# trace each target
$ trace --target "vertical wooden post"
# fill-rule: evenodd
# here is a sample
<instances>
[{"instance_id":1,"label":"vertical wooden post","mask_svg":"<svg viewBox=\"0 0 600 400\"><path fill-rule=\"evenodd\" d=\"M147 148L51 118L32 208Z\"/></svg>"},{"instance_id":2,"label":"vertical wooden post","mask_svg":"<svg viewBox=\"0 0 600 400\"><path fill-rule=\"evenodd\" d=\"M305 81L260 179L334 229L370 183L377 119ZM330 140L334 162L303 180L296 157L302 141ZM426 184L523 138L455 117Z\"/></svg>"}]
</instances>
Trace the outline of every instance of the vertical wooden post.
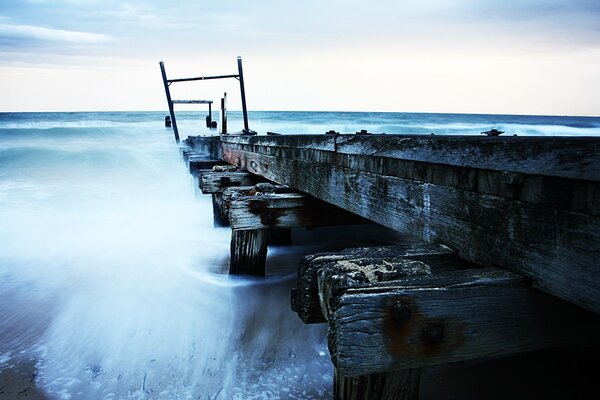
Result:
<instances>
[{"instance_id":1,"label":"vertical wooden post","mask_svg":"<svg viewBox=\"0 0 600 400\"><path fill-rule=\"evenodd\" d=\"M232 232L230 252L231 250L230 267L229 274L234 275L244 275L265 276L266 257L267 253L268 233L268 229L261 229L243 230L233 229Z\"/></svg>"},{"instance_id":2,"label":"vertical wooden post","mask_svg":"<svg viewBox=\"0 0 600 400\"><path fill-rule=\"evenodd\" d=\"M225 91L223 98L221 98L221 133L223 134L227 134L227 111L226 104L227 94Z\"/></svg>"},{"instance_id":3,"label":"vertical wooden post","mask_svg":"<svg viewBox=\"0 0 600 400\"><path fill-rule=\"evenodd\" d=\"M415 369L403 370L372 374L353 377L347 377L340 375L336 369L334 373L334 400L418 400L421 371L420 367Z\"/></svg>"},{"instance_id":4,"label":"vertical wooden post","mask_svg":"<svg viewBox=\"0 0 600 400\"><path fill-rule=\"evenodd\" d=\"M237 60L238 66L238 71L240 86L241 98L244 123L244 130L245 132L249 131L247 110L246 103L244 83L242 63L242 59L238 56Z\"/></svg>"},{"instance_id":5,"label":"vertical wooden post","mask_svg":"<svg viewBox=\"0 0 600 400\"><path fill-rule=\"evenodd\" d=\"M169 86L163 61L160 61L159 63L163 80L166 95L170 114L173 129L176 142L179 144L180 140L176 120L173 106L173 102L171 98Z\"/></svg>"},{"instance_id":6,"label":"vertical wooden post","mask_svg":"<svg viewBox=\"0 0 600 400\"><path fill-rule=\"evenodd\" d=\"M213 222L215 227L226 227L230 225L227 211L223 200L223 196L222 191L218 193L212 193L213 216L214 218Z\"/></svg>"}]
</instances>

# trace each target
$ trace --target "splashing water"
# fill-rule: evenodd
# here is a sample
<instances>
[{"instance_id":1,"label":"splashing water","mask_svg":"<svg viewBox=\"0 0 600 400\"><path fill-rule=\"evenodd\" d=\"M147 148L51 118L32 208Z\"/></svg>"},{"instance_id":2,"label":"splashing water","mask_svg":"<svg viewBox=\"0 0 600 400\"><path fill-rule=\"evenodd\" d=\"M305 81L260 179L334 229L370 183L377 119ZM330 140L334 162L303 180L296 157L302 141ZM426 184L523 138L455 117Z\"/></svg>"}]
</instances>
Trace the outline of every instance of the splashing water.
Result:
<instances>
[{"instance_id":1,"label":"splashing water","mask_svg":"<svg viewBox=\"0 0 600 400\"><path fill-rule=\"evenodd\" d=\"M229 230L213 228L209 197L195 198L192 178L187 173L169 134L159 128L138 131L135 127L98 127L13 130L0 136L0 242L1 314L0 325L0 375L5 376L29 364L36 391L51 399L186 398L322 398L329 390L331 375L323 328L307 327L289 311L289 292L293 276L278 277L260 282L242 279L232 280L225 275L229 250Z\"/></svg>"}]
</instances>

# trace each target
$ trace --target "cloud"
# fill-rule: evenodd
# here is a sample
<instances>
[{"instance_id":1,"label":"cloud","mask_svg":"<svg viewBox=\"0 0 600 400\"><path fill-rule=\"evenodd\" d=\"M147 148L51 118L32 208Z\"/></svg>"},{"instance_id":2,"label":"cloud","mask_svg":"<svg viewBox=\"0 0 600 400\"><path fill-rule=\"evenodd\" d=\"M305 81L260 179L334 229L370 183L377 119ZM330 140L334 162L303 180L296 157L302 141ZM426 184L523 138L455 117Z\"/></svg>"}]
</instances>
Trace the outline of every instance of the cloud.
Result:
<instances>
[{"instance_id":1,"label":"cloud","mask_svg":"<svg viewBox=\"0 0 600 400\"><path fill-rule=\"evenodd\" d=\"M92 33L49 28L29 25L16 25L0 24L0 39L18 39L35 40L49 42L76 43L83 44L93 44L106 42L110 40L110 36L103 34Z\"/></svg>"}]
</instances>

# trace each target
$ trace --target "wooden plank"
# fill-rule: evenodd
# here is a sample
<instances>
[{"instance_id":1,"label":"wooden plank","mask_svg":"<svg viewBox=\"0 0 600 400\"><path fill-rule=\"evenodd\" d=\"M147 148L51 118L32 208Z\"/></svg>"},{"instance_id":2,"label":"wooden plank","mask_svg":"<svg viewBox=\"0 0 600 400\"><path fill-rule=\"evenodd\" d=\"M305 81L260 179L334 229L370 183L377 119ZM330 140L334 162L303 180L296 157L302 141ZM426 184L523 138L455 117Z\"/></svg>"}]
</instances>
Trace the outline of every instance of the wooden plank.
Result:
<instances>
[{"instance_id":1,"label":"wooden plank","mask_svg":"<svg viewBox=\"0 0 600 400\"><path fill-rule=\"evenodd\" d=\"M232 200L229 207L230 226L234 229L287 228L292 227L314 227L332 225L357 224L367 223L364 219L346 211L310 196L299 193L265 193L260 195L244 196Z\"/></svg>"},{"instance_id":2,"label":"wooden plank","mask_svg":"<svg viewBox=\"0 0 600 400\"><path fill-rule=\"evenodd\" d=\"M581 344L595 344L600 328L598 316L590 312L531 288L521 276L501 269L488 268L449 272L442 274L408 278L395 283L387 282L382 287L354 289L350 287L335 299L328 299L333 306L329 318L329 347L333 362L340 374L348 377L399 369L415 368L453 362L506 355L551 347Z\"/></svg>"},{"instance_id":3,"label":"wooden plank","mask_svg":"<svg viewBox=\"0 0 600 400\"><path fill-rule=\"evenodd\" d=\"M340 155L363 155L376 158L398 159L417 162L529 174L595 181L600 181L600 137L517 137L507 136L497 137L445 135L434 136L428 135L382 135L372 136L350 135L286 135L284 136L259 136L243 139L226 137L222 139L226 146L231 145L303 149L316 149L332 151Z\"/></svg>"},{"instance_id":4,"label":"wooden plank","mask_svg":"<svg viewBox=\"0 0 600 400\"><path fill-rule=\"evenodd\" d=\"M297 160L302 162L331 164L340 167L383 175L418 181L501 197L572 211L586 213L600 216L600 182L560 177L546 176L532 171L528 173L476 168L468 165L435 164L431 162L409 160L361 154L347 154L336 151L325 151L308 148L281 148L270 146L242 145L225 143L224 146L228 153L244 151L250 151L263 157L275 156L284 161ZM254 159L250 161L250 166L258 170L265 168L267 164L261 164L261 159ZM580 166L585 169L585 163Z\"/></svg>"},{"instance_id":5,"label":"wooden plank","mask_svg":"<svg viewBox=\"0 0 600 400\"><path fill-rule=\"evenodd\" d=\"M508 268L532 278L535 286L559 297L600 313L600 218L592 215L566 211L515 200L510 200L449 187L354 170L333 165L267 156L245 151L237 151L225 148L224 155L226 160L273 181L288 185L390 228L415 235L424 241L444 243L458 251L460 257L483 266ZM597 195L590 201L597 202Z\"/></svg>"},{"instance_id":6,"label":"wooden plank","mask_svg":"<svg viewBox=\"0 0 600 400\"><path fill-rule=\"evenodd\" d=\"M446 246L421 242L415 242L389 246L362 247L345 249L340 252L330 253L320 253L303 257L299 263L297 281L297 287L292 296L292 308L305 323L318 323L327 322L321 311L317 278L318 271L323 268L328 268L338 262L357 260L369 260L373 263L379 262L383 264L384 260L400 258L402 257L427 263L434 271L440 272L459 268L463 269L467 267L466 262L459 260L455 252Z\"/></svg>"},{"instance_id":7,"label":"wooden plank","mask_svg":"<svg viewBox=\"0 0 600 400\"><path fill-rule=\"evenodd\" d=\"M391 258L358 258L347 260L338 260L328 264L319 269L317 275L319 299L322 315L329 320L332 305L329 301L334 301L334 307L338 296L349 288L372 287L379 283L400 280L415 276L428 275L432 274L430 266L420 261L412 260L402 257L395 257Z\"/></svg>"},{"instance_id":8,"label":"wooden plank","mask_svg":"<svg viewBox=\"0 0 600 400\"><path fill-rule=\"evenodd\" d=\"M216 166L227 165L227 163L221 160L212 159L204 156L188 156L188 167L190 170L211 169Z\"/></svg>"},{"instance_id":9,"label":"wooden plank","mask_svg":"<svg viewBox=\"0 0 600 400\"><path fill-rule=\"evenodd\" d=\"M184 143L190 150L199 154L205 156L215 159L222 159L222 148L219 136L188 136Z\"/></svg>"},{"instance_id":10,"label":"wooden plank","mask_svg":"<svg viewBox=\"0 0 600 400\"><path fill-rule=\"evenodd\" d=\"M263 178L246 172L215 172L208 174L203 174L202 178L200 181L200 188L204 194L222 193L227 187L249 186L253 185Z\"/></svg>"}]
</instances>

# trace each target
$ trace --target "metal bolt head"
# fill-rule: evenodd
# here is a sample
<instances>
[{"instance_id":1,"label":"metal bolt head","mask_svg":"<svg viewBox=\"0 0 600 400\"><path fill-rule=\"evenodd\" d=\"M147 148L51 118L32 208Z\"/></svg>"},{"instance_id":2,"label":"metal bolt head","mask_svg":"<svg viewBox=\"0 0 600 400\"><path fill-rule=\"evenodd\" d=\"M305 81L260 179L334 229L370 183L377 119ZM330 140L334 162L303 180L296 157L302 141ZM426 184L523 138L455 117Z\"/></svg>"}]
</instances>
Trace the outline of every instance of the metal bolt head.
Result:
<instances>
[{"instance_id":1,"label":"metal bolt head","mask_svg":"<svg viewBox=\"0 0 600 400\"><path fill-rule=\"evenodd\" d=\"M423 341L428 344L435 345L441 343L444 338L445 334L445 329L443 324L436 322L429 322L425 324L422 330L421 335Z\"/></svg>"}]
</instances>

